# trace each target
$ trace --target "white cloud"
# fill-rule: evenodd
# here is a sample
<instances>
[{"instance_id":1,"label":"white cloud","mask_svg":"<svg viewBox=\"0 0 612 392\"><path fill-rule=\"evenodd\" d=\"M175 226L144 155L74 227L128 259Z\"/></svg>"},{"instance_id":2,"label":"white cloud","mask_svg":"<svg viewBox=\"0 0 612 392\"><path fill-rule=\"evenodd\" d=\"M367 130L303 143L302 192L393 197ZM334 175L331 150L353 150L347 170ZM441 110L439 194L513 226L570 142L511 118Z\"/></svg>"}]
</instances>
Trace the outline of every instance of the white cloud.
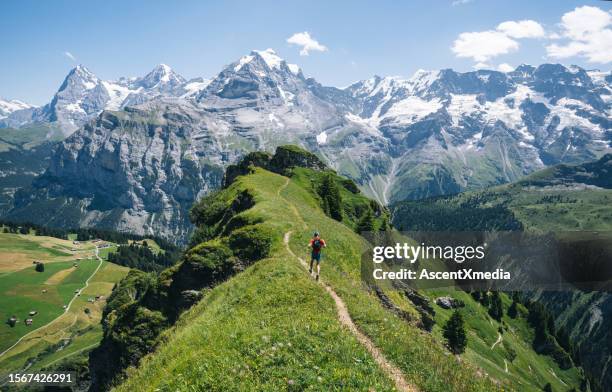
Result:
<instances>
[{"instance_id":1,"label":"white cloud","mask_svg":"<svg viewBox=\"0 0 612 392\"><path fill-rule=\"evenodd\" d=\"M589 6L582 6L564 14L560 25L561 31L552 37L558 39L564 39L567 41L561 44L553 43L546 47L548 57L560 59L577 56L585 57L589 62L596 63L608 63L612 62L612 14L597 7Z\"/></svg>"},{"instance_id":2,"label":"white cloud","mask_svg":"<svg viewBox=\"0 0 612 392\"><path fill-rule=\"evenodd\" d=\"M531 20L522 20L520 21L508 21L500 23L497 27L497 30L504 33L508 36L514 38L520 39L521 38L537 38L545 36L544 28L538 22Z\"/></svg>"},{"instance_id":3,"label":"white cloud","mask_svg":"<svg viewBox=\"0 0 612 392\"><path fill-rule=\"evenodd\" d=\"M565 29L564 35L570 38L578 40L586 39L590 34L599 32L609 26L612 22L612 17L609 12L604 11L597 7L587 6L578 7L574 10L563 15L561 26Z\"/></svg>"},{"instance_id":4,"label":"white cloud","mask_svg":"<svg viewBox=\"0 0 612 392\"><path fill-rule=\"evenodd\" d=\"M484 69L490 69L491 67L491 65L484 62L479 62L475 64L474 63L473 68L477 70Z\"/></svg>"},{"instance_id":5,"label":"white cloud","mask_svg":"<svg viewBox=\"0 0 612 392\"><path fill-rule=\"evenodd\" d=\"M518 50L519 46L518 42L509 37L504 33L497 31L490 30L479 32L469 32L461 33L455 41L451 50L459 57L471 58L478 62L485 62L496 56Z\"/></svg>"},{"instance_id":6,"label":"white cloud","mask_svg":"<svg viewBox=\"0 0 612 392\"><path fill-rule=\"evenodd\" d=\"M545 34L544 29L538 22L531 20L522 20L520 21L506 21L499 24L495 30L491 30L476 32L465 32L460 34L453 44L451 49L457 57L471 58L478 63L475 68L482 68L482 65L494 57L512 52L518 50L520 46L517 39L534 38L543 37Z\"/></svg>"},{"instance_id":7,"label":"white cloud","mask_svg":"<svg viewBox=\"0 0 612 392\"><path fill-rule=\"evenodd\" d=\"M463 5L473 2L473 0L455 0L453 1L452 2L452 6L456 6Z\"/></svg>"},{"instance_id":8,"label":"white cloud","mask_svg":"<svg viewBox=\"0 0 612 392\"><path fill-rule=\"evenodd\" d=\"M70 52L69 51L65 51L64 54L67 57L71 60L74 61L76 61L76 59L74 55Z\"/></svg>"},{"instance_id":9,"label":"white cloud","mask_svg":"<svg viewBox=\"0 0 612 392\"><path fill-rule=\"evenodd\" d=\"M498 65L497 70L501 72L510 72L514 70L514 67L507 63L502 63Z\"/></svg>"},{"instance_id":10,"label":"white cloud","mask_svg":"<svg viewBox=\"0 0 612 392\"><path fill-rule=\"evenodd\" d=\"M301 47L300 54L302 56L308 56L310 51L318 51L323 52L328 50L327 47L321 44L311 36L309 32L305 31L305 32L296 33L294 34L286 40L288 44L296 45Z\"/></svg>"}]
</instances>

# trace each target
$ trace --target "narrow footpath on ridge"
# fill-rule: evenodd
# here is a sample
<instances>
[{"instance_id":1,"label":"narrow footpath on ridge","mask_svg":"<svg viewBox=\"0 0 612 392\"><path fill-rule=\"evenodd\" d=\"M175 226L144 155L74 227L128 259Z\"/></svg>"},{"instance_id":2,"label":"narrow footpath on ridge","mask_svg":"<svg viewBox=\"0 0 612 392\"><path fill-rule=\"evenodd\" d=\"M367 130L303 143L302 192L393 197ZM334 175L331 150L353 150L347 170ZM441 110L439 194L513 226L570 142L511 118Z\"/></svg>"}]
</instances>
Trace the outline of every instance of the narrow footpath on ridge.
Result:
<instances>
[{"instance_id":1,"label":"narrow footpath on ridge","mask_svg":"<svg viewBox=\"0 0 612 392\"><path fill-rule=\"evenodd\" d=\"M418 389L406 381L403 374L400 369L387 360L381 350L373 343L371 339L359 330L353 321L344 302L333 289L332 287L325 283L321 278L318 283L323 286L326 291L334 301L340 323L350 331L372 356L381 369L393 380L398 390L405 392L416 392ZM291 179L287 178L286 182L277 190L277 195L287 202L293 212L306 230L306 224L296 207L280 194L288 185ZM284 235L284 243L287 250L293 257L297 259L304 268L308 271L308 266L305 260L294 253L289 246L290 238L293 231L287 231Z\"/></svg>"}]
</instances>

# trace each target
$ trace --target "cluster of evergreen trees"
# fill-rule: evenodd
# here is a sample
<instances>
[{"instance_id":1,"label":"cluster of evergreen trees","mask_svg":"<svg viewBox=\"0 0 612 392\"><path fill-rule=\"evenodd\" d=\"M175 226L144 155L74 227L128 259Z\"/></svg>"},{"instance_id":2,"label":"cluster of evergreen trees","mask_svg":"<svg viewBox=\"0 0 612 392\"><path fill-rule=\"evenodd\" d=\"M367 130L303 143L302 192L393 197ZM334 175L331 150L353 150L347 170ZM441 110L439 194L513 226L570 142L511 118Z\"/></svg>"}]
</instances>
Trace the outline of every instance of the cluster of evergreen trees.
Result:
<instances>
[{"instance_id":1,"label":"cluster of evergreen trees","mask_svg":"<svg viewBox=\"0 0 612 392\"><path fill-rule=\"evenodd\" d=\"M325 174L323 179L317 190L317 192L321 198L322 206L325 214L338 221L342 221L342 200L339 188L333 178L331 174Z\"/></svg>"},{"instance_id":2,"label":"cluster of evergreen trees","mask_svg":"<svg viewBox=\"0 0 612 392\"><path fill-rule=\"evenodd\" d=\"M124 244L117 249L117 252L109 253L108 260L113 263L131 268L135 268L147 272L159 272L168 267L173 265L177 261L180 256L180 252L175 248L156 253L151 250L146 241L142 241L142 244L134 242L128 245Z\"/></svg>"},{"instance_id":3,"label":"cluster of evergreen trees","mask_svg":"<svg viewBox=\"0 0 612 392\"><path fill-rule=\"evenodd\" d=\"M2 226L2 232L6 233L17 234L29 234L35 229L36 225L31 224L27 223L20 223L4 221L0 221L0 226ZM55 238L64 238L59 236ZM56 234L61 235L61 233L59 232Z\"/></svg>"},{"instance_id":4,"label":"cluster of evergreen trees","mask_svg":"<svg viewBox=\"0 0 612 392\"><path fill-rule=\"evenodd\" d=\"M467 335L465 329L464 321L460 312L457 308L443 327L443 335L450 350L455 354L460 354L464 352L467 345ZM503 306L499 292L492 292L490 296L487 292L475 291L471 293L475 300L479 302L484 306L488 307L488 313L496 320L501 321L503 314Z\"/></svg>"},{"instance_id":5,"label":"cluster of evergreen trees","mask_svg":"<svg viewBox=\"0 0 612 392\"><path fill-rule=\"evenodd\" d=\"M523 225L505 205L499 204L489 207L483 207L481 203L485 203L485 197L475 195L466 200L456 199L452 196L447 196L417 201L409 201L401 202L392 206L394 220L393 224L401 231L460 231L464 230L481 231L499 230L504 231L523 231Z\"/></svg>"},{"instance_id":6,"label":"cluster of evergreen trees","mask_svg":"<svg viewBox=\"0 0 612 392\"><path fill-rule=\"evenodd\" d=\"M559 365L563 369L567 369L573 366L579 359L577 348L573 345L567 332L564 328L555 329L554 319L551 313L540 303L532 301L526 301L524 304L529 311L527 320L535 331L533 346L536 351L543 354L550 355Z\"/></svg>"},{"instance_id":7,"label":"cluster of evergreen trees","mask_svg":"<svg viewBox=\"0 0 612 392\"><path fill-rule=\"evenodd\" d=\"M520 303L528 310L527 320L535 332L532 344L533 348L539 353L551 356L559 365L563 369L568 369L578 362L578 348L574 346L565 328L556 328L554 324L554 319L551 313L547 310L545 306L538 302L528 300L522 301L517 291L511 294L512 302L507 311L508 316L512 318L516 318L520 316L519 307ZM471 291L472 297L482 305L488 308L489 315L496 320L501 321L504 311L503 306L499 292Z\"/></svg>"},{"instance_id":8,"label":"cluster of evergreen trees","mask_svg":"<svg viewBox=\"0 0 612 392\"><path fill-rule=\"evenodd\" d=\"M489 294L488 292L484 291L474 291L470 293L475 300L485 307L488 308L488 312L491 317L498 321L501 321L503 314L503 304L499 292L494 291Z\"/></svg>"},{"instance_id":9,"label":"cluster of evergreen trees","mask_svg":"<svg viewBox=\"0 0 612 392\"><path fill-rule=\"evenodd\" d=\"M332 172L329 171L322 174L315 189L321 201L321 206L326 215L338 221L343 221L349 226L353 227L356 232L360 234L367 232L380 231L386 231L389 227L388 216L382 207L375 202L364 197L360 199L353 196L359 194L359 190L353 181L339 177ZM341 192L351 192L347 195L348 200L344 200Z\"/></svg>"}]
</instances>

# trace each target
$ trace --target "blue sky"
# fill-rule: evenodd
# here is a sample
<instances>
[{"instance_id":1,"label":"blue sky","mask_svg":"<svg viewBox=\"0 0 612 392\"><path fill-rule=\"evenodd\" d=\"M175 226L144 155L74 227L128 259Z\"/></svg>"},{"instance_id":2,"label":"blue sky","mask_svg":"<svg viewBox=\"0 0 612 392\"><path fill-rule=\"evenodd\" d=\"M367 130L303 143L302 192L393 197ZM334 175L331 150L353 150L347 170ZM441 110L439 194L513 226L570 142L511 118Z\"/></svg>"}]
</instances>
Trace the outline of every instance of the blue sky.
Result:
<instances>
[{"instance_id":1,"label":"blue sky","mask_svg":"<svg viewBox=\"0 0 612 392\"><path fill-rule=\"evenodd\" d=\"M558 62L608 70L612 61L612 48L606 43L612 28L609 18L612 4L602 1L500 1L478 0L394 1L210 1L6 1L0 2L0 54L0 97L40 104L48 102L69 70L78 63L83 64L102 79L144 75L157 64L165 62L185 77L212 77L226 65L254 49L274 48L287 61L301 66L305 74L327 85L343 86L374 75L411 75L418 69L452 68L463 71L473 70L475 66L497 68L501 64L515 66L524 63ZM289 37L306 31L318 43L305 53L302 47L286 42ZM582 13L572 13L577 6L599 7L601 13L593 13L594 8L584 8ZM501 26L506 21L518 22Z\"/></svg>"}]
</instances>

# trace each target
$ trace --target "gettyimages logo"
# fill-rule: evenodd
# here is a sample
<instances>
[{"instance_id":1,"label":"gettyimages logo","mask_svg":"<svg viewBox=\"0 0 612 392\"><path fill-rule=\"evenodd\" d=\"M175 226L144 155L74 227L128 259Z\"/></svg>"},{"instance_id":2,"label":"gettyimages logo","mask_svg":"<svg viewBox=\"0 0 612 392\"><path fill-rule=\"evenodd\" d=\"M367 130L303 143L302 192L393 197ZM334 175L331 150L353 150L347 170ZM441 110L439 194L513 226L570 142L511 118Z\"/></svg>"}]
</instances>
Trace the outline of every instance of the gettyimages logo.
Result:
<instances>
[{"instance_id":1,"label":"gettyimages logo","mask_svg":"<svg viewBox=\"0 0 612 392\"><path fill-rule=\"evenodd\" d=\"M608 291L612 289L612 232L578 232L538 234L522 232L370 232L363 235L368 241L368 246L362 255L361 267L362 279L367 282L392 287L421 289L447 287L456 287L466 290L531 291L540 289L547 290L587 290Z\"/></svg>"}]
</instances>

